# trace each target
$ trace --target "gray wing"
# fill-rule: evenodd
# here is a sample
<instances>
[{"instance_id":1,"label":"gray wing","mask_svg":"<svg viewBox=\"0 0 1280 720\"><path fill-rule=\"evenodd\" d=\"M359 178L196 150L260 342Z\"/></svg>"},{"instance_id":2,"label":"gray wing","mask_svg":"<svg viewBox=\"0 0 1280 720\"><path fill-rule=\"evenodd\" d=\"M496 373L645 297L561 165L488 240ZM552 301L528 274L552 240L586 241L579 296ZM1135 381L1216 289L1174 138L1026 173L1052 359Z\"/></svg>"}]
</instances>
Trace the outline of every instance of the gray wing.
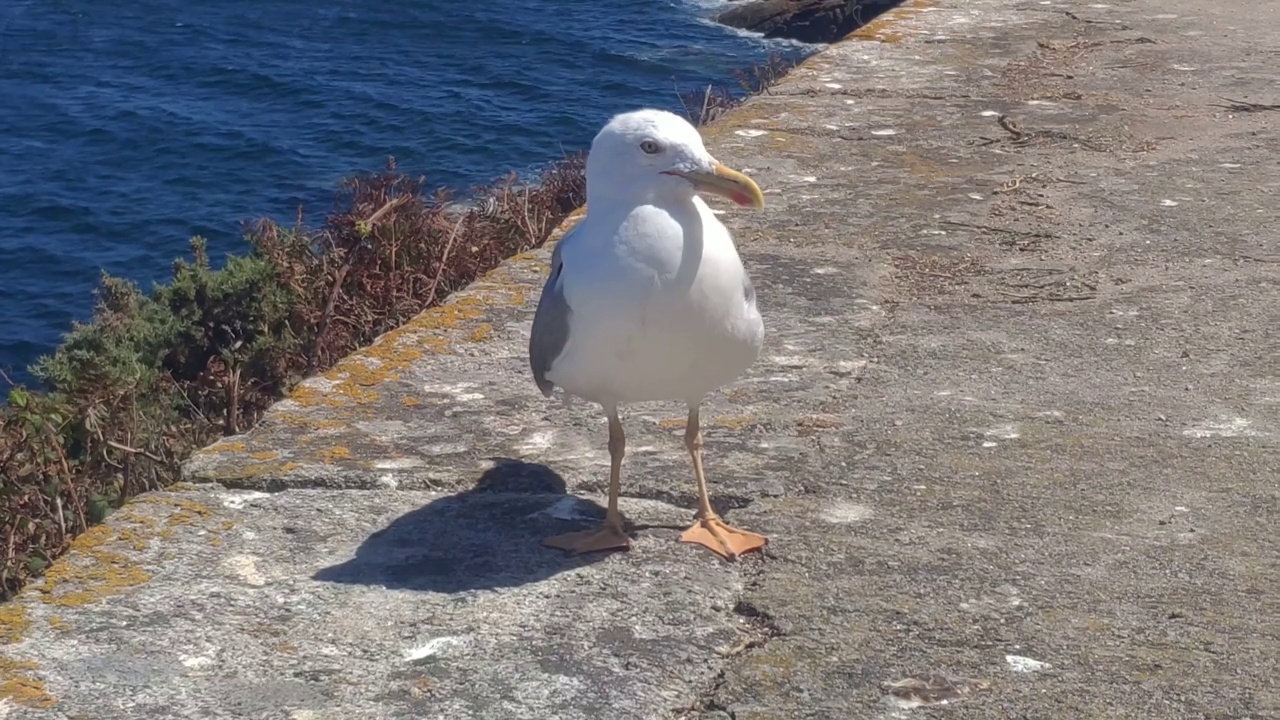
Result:
<instances>
[{"instance_id":1,"label":"gray wing","mask_svg":"<svg viewBox=\"0 0 1280 720\"><path fill-rule=\"evenodd\" d=\"M756 291L748 273L744 269L742 278L743 282L743 291L744 299L748 305L754 305L756 301Z\"/></svg>"},{"instance_id":2,"label":"gray wing","mask_svg":"<svg viewBox=\"0 0 1280 720\"><path fill-rule=\"evenodd\" d=\"M529 359L535 382L544 396L550 397L555 386L546 376L568 342L571 310L566 300L560 280L563 267L561 249L574 233L581 222L558 242L552 254L550 274L543 288L533 320L529 345Z\"/></svg>"}]
</instances>

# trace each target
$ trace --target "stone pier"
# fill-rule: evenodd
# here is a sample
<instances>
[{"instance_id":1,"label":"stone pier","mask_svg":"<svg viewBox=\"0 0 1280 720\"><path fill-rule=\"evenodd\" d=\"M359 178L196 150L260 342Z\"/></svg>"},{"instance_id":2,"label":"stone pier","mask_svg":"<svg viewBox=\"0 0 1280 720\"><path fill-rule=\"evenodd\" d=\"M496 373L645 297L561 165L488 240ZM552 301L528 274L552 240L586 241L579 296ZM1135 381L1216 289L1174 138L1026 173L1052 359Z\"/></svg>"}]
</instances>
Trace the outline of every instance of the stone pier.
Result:
<instances>
[{"instance_id":1,"label":"stone pier","mask_svg":"<svg viewBox=\"0 0 1280 720\"><path fill-rule=\"evenodd\" d=\"M515 258L466 290L300 387L251 431L205 449L187 464L187 483L138 498L91 532L0 614L0 719L395 720L842 720L848 718L1254 720L1280 717L1280 4L1255 0L909 0L704 130L713 154L761 182L768 207L751 213L718 202L753 275L768 332L764 355L745 378L712 397L703 413L712 496L730 521L771 536L767 552L731 564L675 539L694 511L694 480L681 442L683 409L674 403L628 407L623 507L637 540L631 553L568 558L537 541L599 518L609 469L604 420L596 407L542 398L528 373L525 342L551 248Z\"/></svg>"}]
</instances>

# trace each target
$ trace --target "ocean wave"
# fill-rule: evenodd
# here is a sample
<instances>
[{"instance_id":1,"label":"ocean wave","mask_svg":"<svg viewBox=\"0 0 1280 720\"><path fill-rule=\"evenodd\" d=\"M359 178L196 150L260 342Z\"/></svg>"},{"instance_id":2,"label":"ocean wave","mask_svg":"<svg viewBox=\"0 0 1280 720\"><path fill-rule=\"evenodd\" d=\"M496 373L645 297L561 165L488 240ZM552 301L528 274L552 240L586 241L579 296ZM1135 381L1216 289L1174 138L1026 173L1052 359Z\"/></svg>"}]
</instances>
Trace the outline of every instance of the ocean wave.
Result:
<instances>
[{"instance_id":1,"label":"ocean wave","mask_svg":"<svg viewBox=\"0 0 1280 720\"><path fill-rule=\"evenodd\" d=\"M716 22L713 17L701 17L696 21L706 25L721 29L725 32L756 43L762 48L786 52L810 54L818 52L826 48L827 44L819 44L807 43L789 38L767 38L761 33L731 26ZM690 0L690 2L699 2L702 0Z\"/></svg>"}]
</instances>

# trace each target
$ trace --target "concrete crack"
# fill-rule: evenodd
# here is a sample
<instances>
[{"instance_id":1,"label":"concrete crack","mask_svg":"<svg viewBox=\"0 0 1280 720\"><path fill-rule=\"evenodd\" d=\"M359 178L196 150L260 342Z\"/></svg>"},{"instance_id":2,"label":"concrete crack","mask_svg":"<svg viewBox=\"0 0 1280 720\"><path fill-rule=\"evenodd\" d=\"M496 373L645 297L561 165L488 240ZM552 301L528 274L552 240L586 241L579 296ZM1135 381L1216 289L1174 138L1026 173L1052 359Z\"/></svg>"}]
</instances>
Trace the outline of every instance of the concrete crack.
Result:
<instances>
[{"instance_id":1,"label":"concrete crack","mask_svg":"<svg viewBox=\"0 0 1280 720\"><path fill-rule=\"evenodd\" d=\"M731 611L743 619L742 637L737 644L720 652L725 661L708 686L693 703L676 711L676 720L737 720L736 712L721 700L721 692L726 684L731 666L735 659L740 660L750 653L766 646L773 639L786 634L772 615L744 598L739 600ZM758 586L758 578L763 571L764 561L761 557L742 568L747 579L744 585L744 595L748 594Z\"/></svg>"}]
</instances>

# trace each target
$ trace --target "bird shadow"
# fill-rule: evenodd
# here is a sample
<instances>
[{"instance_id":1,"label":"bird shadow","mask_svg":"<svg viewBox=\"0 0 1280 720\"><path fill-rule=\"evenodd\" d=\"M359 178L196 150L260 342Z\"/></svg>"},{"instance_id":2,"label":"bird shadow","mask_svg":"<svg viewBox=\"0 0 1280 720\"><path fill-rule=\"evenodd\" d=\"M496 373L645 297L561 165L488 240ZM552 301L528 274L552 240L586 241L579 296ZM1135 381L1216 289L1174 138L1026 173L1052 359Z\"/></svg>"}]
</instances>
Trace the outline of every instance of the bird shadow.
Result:
<instances>
[{"instance_id":1,"label":"bird shadow","mask_svg":"<svg viewBox=\"0 0 1280 720\"><path fill-rule=\"evenodd\" d=\"M495 466L482 474L471 489L439 498L399 517L367 537L349 560L319 570L312 577L317 581L444 593L522 586L605 559L609 553L593 553L575 556L540 545L546 536L593 526L604 518L604 509L598 503L568 495L565 480L548 466L506 458L494 458Z\"/></svg>"}]
</instances>

